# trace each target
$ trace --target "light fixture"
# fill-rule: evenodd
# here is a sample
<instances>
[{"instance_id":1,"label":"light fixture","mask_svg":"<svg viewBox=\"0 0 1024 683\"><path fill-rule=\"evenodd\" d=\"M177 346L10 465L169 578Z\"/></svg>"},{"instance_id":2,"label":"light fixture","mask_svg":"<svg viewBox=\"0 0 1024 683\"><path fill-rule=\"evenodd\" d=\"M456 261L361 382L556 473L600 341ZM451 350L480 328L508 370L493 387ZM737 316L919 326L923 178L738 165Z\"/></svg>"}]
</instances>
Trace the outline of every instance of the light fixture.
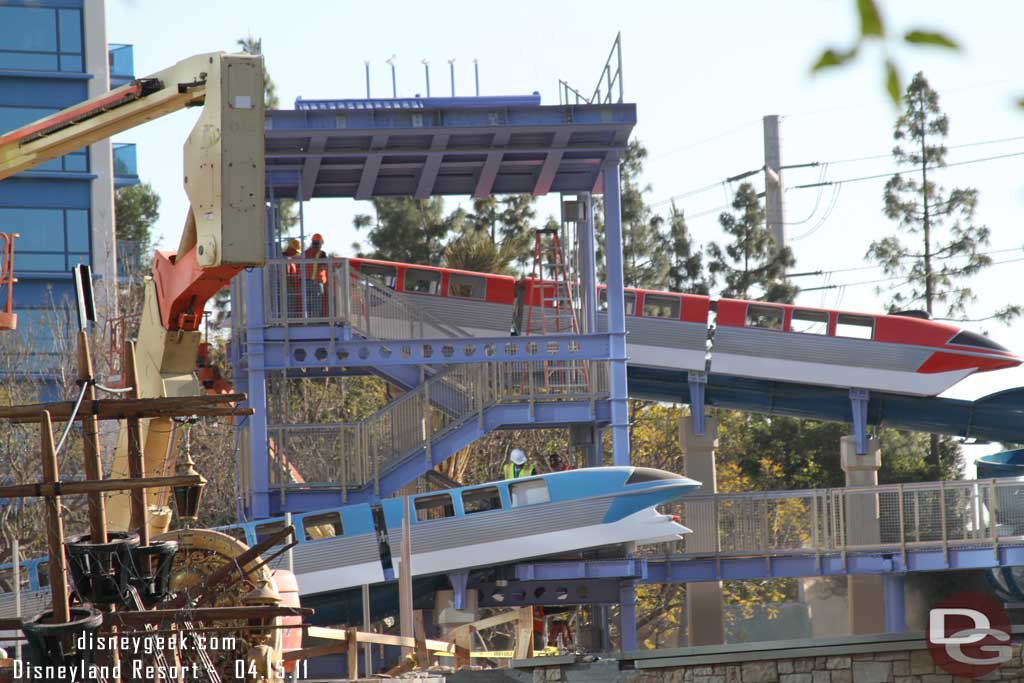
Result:
<instances>
[{"instance_id":1,"label":"light fixture","mask_svg":"<svg viewBox=\"0 0 1024 683\"><path fill-rule=\"evenodd\" d=\"M173 494L179 518L183 525L187 527L195 523L197 519L199 507L207 481L195 468L195 464L190 454L190 429L192 422L187 423L185 438L184 460L176 465L176 476L194 476L200 478L196 484L181 484L173 487Z\"/></svg>"}]
</instances>

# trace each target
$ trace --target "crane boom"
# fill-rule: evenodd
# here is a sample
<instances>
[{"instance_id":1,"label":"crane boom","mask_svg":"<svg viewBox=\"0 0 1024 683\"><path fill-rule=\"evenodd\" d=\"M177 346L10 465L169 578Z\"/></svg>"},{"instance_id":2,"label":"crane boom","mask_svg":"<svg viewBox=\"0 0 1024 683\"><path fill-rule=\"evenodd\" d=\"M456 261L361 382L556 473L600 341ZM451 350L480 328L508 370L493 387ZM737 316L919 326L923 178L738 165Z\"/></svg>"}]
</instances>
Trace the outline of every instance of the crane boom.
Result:
<instances>
[{"instance_id":1,"label":"crane boom","mask_svg":"<svg viewBox=\"0 0 1024 683\"><path fill-rule=\"evenodd\" d=\"M206 301L243 268L264 264L264 70L261 56L217 52L188 57L171 67L112 90L0 136L0 180L180 109L203 106L201 114L184 145L184 185L190 204L177 252L156 252L152 278L147 278L137 347L139 398L193 395L203 391L193 375L200 342L199 326ZM171 421L155 418L142 426L146 472L152 476L166 471L175 446ZM129 495L115 493L107 496L108 527L113 530L127 530L130 518ZM157 509L150 508L150 526L154 533L166 531L171 515L163 504L166 492L156 492ZM122 427L110 476L128 478L126 431Z\"/></svg>"}]
</instances>

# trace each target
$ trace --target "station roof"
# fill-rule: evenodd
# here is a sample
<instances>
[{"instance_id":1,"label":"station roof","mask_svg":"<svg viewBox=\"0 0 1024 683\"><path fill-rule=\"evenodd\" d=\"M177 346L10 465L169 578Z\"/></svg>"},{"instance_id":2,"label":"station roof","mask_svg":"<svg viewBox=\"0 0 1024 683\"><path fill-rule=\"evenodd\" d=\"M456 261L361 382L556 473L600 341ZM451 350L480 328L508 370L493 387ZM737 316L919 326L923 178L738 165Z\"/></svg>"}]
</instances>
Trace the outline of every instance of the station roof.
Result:
<instances>
[{"instance_id":1,"label":"station roof","mask_svg":"<svg viewBox=\"0 0 1024 683\"><path fill-rule=\"evenodd\" d=\"M602 191L600 167L610 154L623 152L636 121L635 104L540 105L538 95L521 97L414 98L359 100L297 100L295 109L267 111L266 126L267 197L306 199L317 197L345 197L363 199L385 196L469 195L479 197L500 194Z\"/></svg>"}]
</instances>

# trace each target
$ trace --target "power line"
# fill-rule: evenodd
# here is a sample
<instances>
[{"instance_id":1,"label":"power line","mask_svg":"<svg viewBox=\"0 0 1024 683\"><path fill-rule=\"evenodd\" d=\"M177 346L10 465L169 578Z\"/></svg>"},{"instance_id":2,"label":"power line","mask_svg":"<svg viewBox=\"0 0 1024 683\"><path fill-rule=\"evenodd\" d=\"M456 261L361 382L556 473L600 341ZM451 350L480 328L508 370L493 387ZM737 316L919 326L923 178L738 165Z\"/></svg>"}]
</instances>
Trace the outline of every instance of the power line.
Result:
<instances>
[{"instance_id":1,"label":"power line","mask_svg":"<svg viewBox=\"0 0 1024 683\"><path fill-rule=\"evenodd\" d=\"M890 277L846 283L829 285L819 287L803 288L800 290L804 292L817 291L824 289L833 289L841 287L848 287L897 281L898 280L905 280L907 276L894 276ZM994 266L1015 263L1024 261L1024 257L993 262L987 265ZM826 271L829 272L842 272L840 271Z\"/></svg>"},{"instance_id":2,"label":"power line","mask_svg":"<svg viewBox=\"0 0 1024 683\"><path fill-rule=\"evenodd\" d=\"M904 173L909 173L914 172L918 169L899 169L889 172L832 181L826 181L823 183L815 183L793 186L789 188L794 190L815 188L824 185L829 185L858 182L883 178L887 178ZM933 170L953 167L998 160L1020 156L1024 156L1024 151L1017 152L974 159L951 163L942 165L928 166L926 170Z\"/></svg>"},{"instance_id":3,"label":"power line","mask_svg":"<svg viewBox=\"0 0 1024 683\"><path fill-rule=\"evenodd\" d=\"M1024 140L1024 136L1015 136L996 139L978 141L947 146L947 149L960 149L1014 141ZM836 164L851 163L892 157L891 151L886 153L867 156L847 158L829 161L823 163Z\"/></svg>"}]
</instances>

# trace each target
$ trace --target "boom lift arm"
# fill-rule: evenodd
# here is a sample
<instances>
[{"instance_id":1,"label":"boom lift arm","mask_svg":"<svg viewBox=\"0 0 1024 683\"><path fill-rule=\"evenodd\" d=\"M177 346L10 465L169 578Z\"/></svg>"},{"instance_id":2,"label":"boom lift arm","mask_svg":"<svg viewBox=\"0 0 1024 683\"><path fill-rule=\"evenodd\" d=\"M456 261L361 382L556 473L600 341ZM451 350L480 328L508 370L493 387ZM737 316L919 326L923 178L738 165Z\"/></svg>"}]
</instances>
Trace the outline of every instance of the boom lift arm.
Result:
<instances>
[{"instance_id":1,"label":"boom lift arm","mask_svg":"<svg viewBox=\"0 0 1024 683\"><path fill-rule=\"evenodd\" d=\"M156 252L152 279L147 279L137 348L140 398L202 394L193 373L201 337L199 328L205 303L243 268L264 264L264 77L262 56L210 53L186 58L173 66L0 136L0 180L62 155L183 108L204 107L184 146L184 183L190 206L177 252ZM167 471L169 455L175 452L170 419L154 419L143 425L146 472L151 476ZM113 494L107 500L108 527L113 531L129 528L129 495ZM127 437L122 427L111 477L127 477ZM158 509L150 512L152 533L165 532L171 518L161 496L149 498L158 500Z\"/></svg>"}]
</instances>

